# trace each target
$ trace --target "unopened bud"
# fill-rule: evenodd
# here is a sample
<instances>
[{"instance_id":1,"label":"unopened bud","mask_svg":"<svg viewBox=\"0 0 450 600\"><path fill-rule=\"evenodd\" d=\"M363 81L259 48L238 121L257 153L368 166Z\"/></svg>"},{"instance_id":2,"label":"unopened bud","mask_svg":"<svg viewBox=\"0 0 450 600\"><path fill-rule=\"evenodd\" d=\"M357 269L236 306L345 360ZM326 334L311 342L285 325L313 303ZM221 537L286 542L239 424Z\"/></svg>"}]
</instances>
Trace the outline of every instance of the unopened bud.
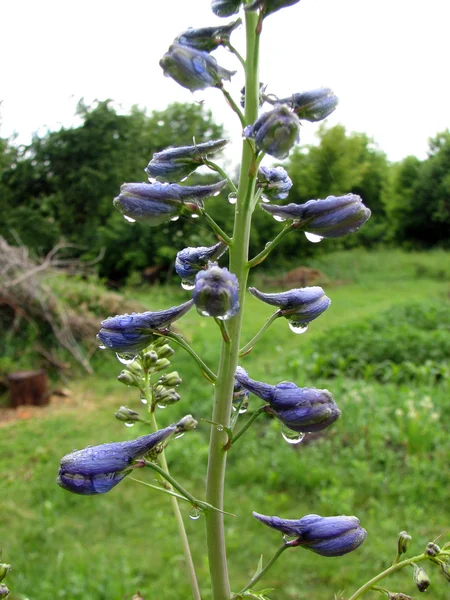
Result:
<instances>
[{"instance_id":1,"label":"unopened bud","mask_svg":"<svg viewBox=\"0 0 450 600\"><path fill-rule=\"evenodd\" d=\"M148 350L148 351L144 353L142 360L143 364L143 367L148 370L148 369L152 368L155 363L156 363L158 359L158 355L156 351L152 350Z\"/></svg>"},{"instance_id":2,"label":"unopened bud","mask_svg":"<svg viewBox=\"0 0 450 600\"><path fill-rule=\"evenodd\" d=\"M174 354L174 350L167 344L166 344L160 347L157 352L159 358L168 358Z\"/></svg>"},{"instance_id":3,"label":"unopened bud","mask_svg":"<svg viewBox=\"0 0 450 600\"><path fill-rule=\"evenodd\" d=\"M198 423L192 416L193 415L187 415L181 419L177 424L177 428L183 431L188 431L193 429L197 427Z\"/></svg>"},{"instance_id":4,"label":"unopened bud","mask_svg":"<svg viewBox=\"0 0 450 600\"><path fill-rule=\"evenodd\" d=\"M401 593L396 593L388 592L388 600L414 600L414 598L408 595Z\"/></svg>"},{"instance_id":5,"label":"unopened bud","mask_svg":"<svg viewBox=\"0 0 450 600\"><path fill-rule=\"evenodd\" d=\"M8 598L7 597L10 592L6 585L2 583L1 585L0 583L0 599Z\"/></svg>"},{"instance_id":6,"label":"unopened bud","mask_svg":"<svg viewBox=\"0 0 450 600\"><path fill-rule=\"evenodd\" d=\"M447 562L440 562L440 566L443 573L447 580L448 581L450 582L450 564Z\"/></svg>"},{"instance_id":7,"label":"unopened bud","mask_svg":"<svg viewBox=\"0 0 450 600\"><path fill-rule=\"evenodd\" d=\"M128 386L133 386L138 387L139 383L137 378L131 372L127 370L123 370L119 375L117 378L119 382L120 382Z\"/></svg>"},{"instance_id":8,"label":"unopened bud","mask_svg":"<svg viewBox=\"0 0 450 600\"><path fill-rule=\"evenodd\" d=\"M406 531L403 531L399 533L398 542L398 554L400 555L406 553L409 543L410 542L412 538L411 537Z\"/></svg>"},{"instance_id":9,"label":"unopened bud","mask_svg":"<svg viewBox=\"0 0 450 600\"><path fill-rule=\"evenodd\" d=\"M11 569L10 565L5 563L0 563L0 582L3 581L3 580Z\"/></svg>"},{"instance_id":10,"label":"unopened bud","mask_svg":"<svg viewBox=\"0 0 450 600\"><path fill-rule=\"evenodd\" d=\"M167 338L163 336L156 336L154 341L152 343L152 349L156 350L156 351L167 343Z\"/></svg>"},{"instance_id":11,"label":"unopened bud","mask_svg":"<svg viewBox=\"0 0 450 600\"><path fill-rule=\"evenodd\" d=\"M414 576L413 574L414 582L420 592L425 592L431 583L431 581L425 570L421 567L417 565L414 565Z\"/></svg>"},{"instance_id":12,"label":"unopened bud","mask_svg":"<svg viewBox=\"0 0 450 600\"><path fill-rule=\"evenodd\" d=\"M154 364L152 368L154 372L160 371L165 369L169 367L171 363L170 362L167 358L162 358L157 360Z\"/></svg>"},{"instance_id":13,"label":"unopened bud","mask_svg":"<svg viewBox=\"0 0 450 600\"><path fill-rule=\"evenodd\" d=\"M175 387L182 383L182 379L179 376L178 372L176 371L169 373L164 375L160 378L158 383L165 386L170 387Z\"/></svg>"},{"instance_id":14,"label":"unopened bud","mask_svg":"<svg viewBox=\"0 0 450 600\"><path fill-rule=\"evenodd\" d=\"M124 406L121 406L115 414L116 419L128 423L133 423L141 420L139 414L135 411Z\"/></svg>"},{"instance_id":15,"label":"unopened bud","mask_svg":"<svg viewBox=\"0 0 450 600\"><path fill-rule=\"evenodd\" d=\"M180 395L172 388L167 389L160 385L160 391L155 394L155 399L158 406L162 406L164 407L168 405L174 404L180 400Z\"/></svg>"},{"instance_id":16,"label":"unopened bud","mask_svg":"<svg viewBox=\"0 0 450 600\"><path fill-rule=\"evenodd\" d=\"M434 557L438 555L441 551L441 549L437 544L433 542L429 542L427 545L425 552L428 556Z\"/></svg>"},{"instance_id":17,"label":"unopened bud","mask_svg":"<svg viewBox=\"0 0 450 600\"><path fill-rule=\"evenodd\" d=\"M196 275L193 296L193 300L200 315L225 320L235 316L239 310L239 284L236 276L225 268L221 268L215 263L210 263L208 269L200 272Z\"/></svg>"}]
</instances>

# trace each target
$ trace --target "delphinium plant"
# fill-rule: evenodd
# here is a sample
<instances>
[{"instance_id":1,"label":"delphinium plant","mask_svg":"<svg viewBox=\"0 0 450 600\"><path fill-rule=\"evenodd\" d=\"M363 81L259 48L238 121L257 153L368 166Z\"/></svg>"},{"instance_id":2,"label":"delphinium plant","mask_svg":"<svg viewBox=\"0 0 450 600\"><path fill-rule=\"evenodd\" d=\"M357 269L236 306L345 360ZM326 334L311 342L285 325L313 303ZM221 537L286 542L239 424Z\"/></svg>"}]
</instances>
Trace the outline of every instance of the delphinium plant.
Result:
<instances>
[{"instance_id":1,"label":"delphinium plant","mask_svg":"<svg viewBox=\"0 0 450 600\"><path fill-rule=\"evenodd\" d=\"M301 333L330 306L330 300L318 285L270 294L252 287L247 290L261 302L274 306L273 314L251 340L241 340L241 327L244 316L249 271L264 261L287 234L304 235L311 241L340 237L358 230L371 215L360 197L351 193L295 204L281 204L288 196L292 183L284 168L262 165L263 159L285 159L299 139L300 123L321 121L334 111L338 101L331 89L323 88L293 94L280 99L260 83L258 74L259 46L266 18L300 0L212 0L212 12L219 17L243 16L225 25L187 29L178 36L160 62L165 75L192 92L212 87L222 94L240 122L243 134L241 164L237 185L215 161L215 156L228 142L223 139L210 141L194 140L193 146L172 147L154 155L146 168L150 183L125 183L113 204L129 222L142 221L153 227L177 219L183 214L202 218L218 239L211 247L184 248L178 252L175 267L184 289L193 296L183 304L166 310L108 317L102 324L97 338L102 348L115 352L124 367L118 381L134 387L149 411L146 417L127 407L120 407L115 416L130 426L139 420L154 430L134 440L93 446L66 455L61 461L58 483L68 491L83 495L104 494L127 477L169 495L181 538L194 599L199 600L201 595L179 504L190 503L190 518L205 517L211 585L207 595L215 600L269 597L257 584L286 549L302 547L325 557L337 557L356 550L368 535L356 516L310 514L289 519L253 512L254 519L282 534L282 543L267 564L260 562L254 576L239 592L230 585L227 565L225 520L234 518L224 511L224 489L228 453L259 415L271 415L281 422L284 439L297 444L307 432L326 431L342 414L328 389L300 388L293 382L268 383L254 380L244 367L245 357L275 321L285 322L294 333ZM199 424L190 414L163 429L157 429L156 412L178 401L179 373L170 370L173 345L187 351L203 374L212 394L212 414L198 415L211 428L205 498L196 498L170 475L165 454L167 444ZM411 564L417 588L422 592L429 586L429 578L419 563L428 560L439 565L446 578L450 579L450 547L430 543L422 554L401 561L411 537L403 531L399 536L397 555L392 565L366 583L347 600L355 600L373 589L394 600L411 598L379 586L385 577ZM207 365L172 324L194 307L202 318L214 319L221 344L219 365ZM283 224L277 236L266 244L256 256L248 256L253 214L259 208ZM221 67L211 53L221 45L229 50L246 75L242 101L233 98L224 84L236 73ZM234 229L225 232L207 211L207 200L225 190L234 208ZM219 175L220 181L205 185L180 184L203 165ZM231 43L232 33L245 22L246 48L243 57ZM137 471L148 468L155 472L158 484L148 483L134 477ZM250 416L245 415L249 393L263 402ZM219 260L228 260L228 267L219 266Z\"/></svg>"}]
</instances>

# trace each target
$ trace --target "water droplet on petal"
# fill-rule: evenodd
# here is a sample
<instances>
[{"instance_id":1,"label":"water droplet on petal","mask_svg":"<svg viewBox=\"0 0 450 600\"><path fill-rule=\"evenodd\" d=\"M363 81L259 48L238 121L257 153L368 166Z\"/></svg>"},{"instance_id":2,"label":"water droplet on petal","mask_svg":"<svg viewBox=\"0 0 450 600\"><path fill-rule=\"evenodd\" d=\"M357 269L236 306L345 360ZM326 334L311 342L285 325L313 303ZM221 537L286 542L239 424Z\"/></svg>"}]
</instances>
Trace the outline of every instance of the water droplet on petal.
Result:
<instances>
[{"instance_id":1,"label":"water droplet on petal","mask_svg":"<svg viewBox=\"0 0 450 600\"><path fill-rule=\"evenodd\" d=\"M294 445L299 444L305 438L305 433L292 430L283 424L281 431L283 439L289 444Z\"/></svg>"},{"instance_id":2,"label":"water droplet on petal","mask_svg":"<svg viewBox=\"0 0 450 600\"><path fill-rule=\"evenodd\" d=\"M190 291L194 289L195 287L194 283L187 281L186 282L185 280L181 282L181 287L185 290Z\"/></svg>"},{"instance_id":3,"label":"water droplet on petal","mask_svg":"<svg viewBox=\"0 0 450 600\"><path fill-rule=\"evenodd\" d=\"M269 203L270 201L267 197L263 196L262 195L261 199L263 203Z\"/></svg>"},{"instance_id":4,"label":"water droplet on petal","mask_svg":"<svg viewBox=\"0 0 450 600\"><path fill-rule=\"evenodd\" d=\"M157 403L157 407L160 409L165 409L166 407L166 405Z\"/></svg>"},{"instance_id":5,"label":"water droplet on petal","mask_svg":"<svg viewBox=\"0 0 450 600\"><path fill-rule=\"evenodd\" d=\"M179 432L178 434L174 435L174 439L178 439L184 436L185 432L183 431Z\"/></svg>"},{"instance_id":6,"label":"water droplet on petal","mask_svg":"<svg viewBox=\"0 0 450 600\"><path fill-rule=\"evenodd\" d=\"M200 516L201 512L199 508L194 506L190 509L189 514L189 516L191 520L198 520Z\"/></svg>"},{"instance_id":7,"label":"water droplet on petal","mask_svg":"<svg viewBox=\"0 0 450 600\"><path fill-rule=\"evenodd\" d=\"M248 402L244 402L239 408L239 414L245 414L248 410ZM238 405L232 405L232 408L235 413L238 409Z\"/></svg>"},{"instance_id":8,"label":"water droplet on petal","mask_svg":"<svg viewBox=\"0 0 450 600\"><path fill-rule=\"evenodd\" d=\"M192 213L191 217L194 219L200 218L199 217L200 215L196 213Z\"/></svg>"},{"instance_id":9,"label":"water droplet on petal","mask_svg":"<svg viewBox=\"0 0 450 600\"><path fill-rule=\"evenodd\" d=\"M141 398L141 403L143 404L147 404L148 402L146 398L144 397Z\"/></svg>"},{"instance_id":10,"label":"water droplet on petal","mask_svg":"<svg viewBox=\"0 0 450 600\"><path fill-rule=\"evenodd\" d=\"M289 321L289 327L293 333L298 334L302 334L306 332L308 328L308 324L299 322Z\"/></svg>"},{"instance_id":11,"label":"water droplet on petal","mask_svg":"<svg viewBox=\"0 0 450 600\"><path fill-rule=\"evenodd\" d=\"M229 203L233 205L236 204L237 200L237 194L235 193L231 193L228 195L228 199Z\"/></svg>"},{"instance_id":12,"label":"water droplet on petal","mask_svg":"<svg viewBox=\"0 0 450 600\"><path fill-rule=\"evenodd\" d=\"M125 426L129 428L133 427L136 424L133 422L125 422Z\"/></svg>"},{"instance_id":13,"label":"water droplet on petal","mask_svg":"<svg viewBox=\"0 0 450 600\"><path fill-rule=\"evenodd\" d=\"M314 243L318 243L324 239L323 236L320 236L312 233L306 232L305 231L305 236L310 242Z\"/></svg>"},{"instance_id":14,"label":"water droplet on petal","mask_svg":"<svg viewBox=\"0 0 450 600\"><path fill-rule=\"evenodd\" d=\"M134 362L135 358L136 360L136 356L135 354L127 353L116 353L116 356L119 361L120 362L125 365L129 365Z\"/></svg>"},{"instance_id":15,"label":"water droplet on petal","mask_svg":"<svg viewBox=\"0 0 450 600\"><path fill-rule=\"evenodd\" d=\"M275 220L279 222L283 222L287 220L285 218L278 215L275 215L273 216L274 220Z\"/></svg>"},{"instance_id":16,"label":"water droplet on petal","mask_svg":"<svg viewBox=\"0 0 450 600\"><path fill-rule=\"evenodd\" d=\"M203 309L201 309L199 310L198 311L201 316L209 317L210 315L210 313Z\"/></svg>"},{"instance_id":17,"label":"water droplet on petal","mask_svg":"<svg viewBox=\"0 0 450 600\"><path fill-rule=\"evenodd\" d=\"M136 222L135 221L135 219L132 219L132 218L125 215L124 214L124 218L127 222L132 223Z\"/></svg>"},{"instance_id":18,"label":"water droplet on petal","mask_svg":"<svg viewBox=\"0 0 450 600\"><path fill-rule=\"evenodd\" d=\"M173 217L169 220L173 222L174 222L178 220L179 218L179 216L177 215Z\"/></svg>"},{"instance_id":19,"label":"water droplet on petal","mask_svg":"<svg viewBox=\"0 0 450 600\"><path fill-rule=\"evenodd\" d=\"M106 346L104 345L100 345L97 347L101 350L105 350L106 348Z\"/></svg>"}]
</instances>

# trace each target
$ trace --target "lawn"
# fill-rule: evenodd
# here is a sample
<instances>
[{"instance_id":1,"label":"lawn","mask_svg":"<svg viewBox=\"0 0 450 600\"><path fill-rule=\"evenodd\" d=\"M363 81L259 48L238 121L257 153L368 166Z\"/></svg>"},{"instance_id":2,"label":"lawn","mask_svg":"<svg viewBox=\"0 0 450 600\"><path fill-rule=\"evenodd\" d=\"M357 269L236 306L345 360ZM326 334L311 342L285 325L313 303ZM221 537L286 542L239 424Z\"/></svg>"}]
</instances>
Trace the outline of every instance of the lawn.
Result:
<instances>
[{"instance_id":1,"label":"lawn","mask_svg":"<svg viewBox=\"0 0 450 600\"><path fill-rule=\"evenodd\" d=\"M324 256L308 265L322 269L331 282L323 287L332 300L331 308L302 335L293 335L285 322L276 322L242 363L252 377L275 384L287 378L302 386L328 387L344 416L324 434L307 436L302 443L293 447L282 440L279 423L262 415L229 453L226 508L237 516L226 518L232 589L237 592L254 573L261 553L268 560L280 544L279 535L251 518L251 511L297 519L311 512L324 515L355 514L370 534L361 549L344 557L328 559L299 548L287 551L260 586L276 588L268 595L275 600L330 600L343 589L346 599L358 586L392 562L395 557L398 531L405 530L412 535L412 554L421 553L427 542L439 536L450 541L450 521L448 488L450 443L447 424L450 416L448 365L448 321L440 315L440 307L448 308L450 257L449 253L353 252ZM82 600L124 600L140 590L144 599L183 600L191 596L168 498L127 479L105 496L93 497L73 496L55 485L60 456L76 448L109 441L131 439L147 431L143 425L127 428L112 416L120 405L144 411L135 392L115 380L123 366L100 351L92 361L97 374L70 381L71 400L54 404L30 419L7 422L0 428L0 470L3 482L0 503L0 536L3 559L14 567L8 579L12 600ZM194 494L202 498L210 424L201 421L197 430L172 443L167 452L171 473ZM212 388L199 372L190 357L177 348L172 365L182 375L181 401L157 415L161 427L190 412L198 419L210 417ZM373 321L377 323L361 352L369 367L356 379L345 370L338 376L323 378L317 349L325 361L334 359L326 340L340 340L343 329L356 332ZM215 324L191 311L178 325L189 342L214 370L218 358L219 338ZM205 600L210 599L203 518L193 521L188 518L189 505L182 505ZM180 288L162 287L128 291L151 310L181 303L188 295ZM399 353L392 352L392 363L402 370L411 362L408 381L388 381L386 367L375 352L389 334ZM248 295L243 343L252 337L270 314L269 308ZM432 581L427 595L438 600L448 598L448 585L438 568L427 568ZM389 589L417 596L410 569L387 583ZM416 360L418 348L404 349L403 339L407 336L420 336L422 351L434 358L429 370ZM428 327L408 318L409 307L424 307L420 315L437 315ZM260 402L252 397L249 413L239 418L244 422ZM253 283L265 291L256 272ZM138 475L152 482L151 474Z\"/></svg>"}]
</instances>

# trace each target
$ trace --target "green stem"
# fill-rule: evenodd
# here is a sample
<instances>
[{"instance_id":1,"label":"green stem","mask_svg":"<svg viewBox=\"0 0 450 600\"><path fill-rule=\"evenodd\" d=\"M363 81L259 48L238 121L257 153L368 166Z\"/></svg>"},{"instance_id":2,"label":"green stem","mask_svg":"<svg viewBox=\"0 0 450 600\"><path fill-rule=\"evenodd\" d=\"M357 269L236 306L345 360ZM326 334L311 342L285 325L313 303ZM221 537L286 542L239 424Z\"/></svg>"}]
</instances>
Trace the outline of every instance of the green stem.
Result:
<instances>
[{"instance_id":1,"label":"green stem","mask_svg":"<svg viewBox=\"0 0 450 600\"><path fill-rule=\"evenodd\" d=\"M225 321L217 318L214 319L219 328L223 339L228 344L231 340Z\"/></svg>"},{"instance_id":2,"label":"green stem","mask_svg":"<svg viewBox=\"0 0 450 600\"><path fill-rule=\"evenodd\" d=\"M284 543L277 551L272 558L261 571L258 575L254 576L250 581L236 596L238 598L246 591L254 586L268 571L273 565L280 556L286 549L290 547L288 544Z\"/></svg>"},{"instance_id":3,"label":"green stem","mask_svg":"<svg viewBox=\"0 0 450 600\"><path fill-rule=\"evenodd\" d=\"M416 563L431 558L424 553L422 554L402 561L393 565L373 578L356 591L348 600L355 600L360 597L368 591L379 582L386 577L392 574L406 566L410 565L412 563Z\"/></svg>"},{"instance_id":4,"label":"green stem","mask_svg":"<svg viewBox=\"0 0 450 600\"><path fill-rule=\"evenodd\" d=\"M270 326L275 320L281 316L281 312L282 311L278 310L270 316L259 331L239 352L240 357L244 356L249 353L260 338L263 334Z\"/></svg>"},{"instance_id":5,"label":"green stem","mask_svg":"<svg viewBox=\"0 0 450 600\"><path fill-rule=\"evenodd\" d=\"M208 160L209 159L204 158L202 163L210 169L220 174L223 178L227 180L228 184L231 189L233 193L237 193L237 187L228 175L220 166L213 162Z\"/></svg>"},{"instance_id":6,"label":"green stem","mask_svg":"<svg viewBox=\"0 0 450 600\"><path fill-rule=\"evenodd\" d=\"M250 208L254 196L256 175L254 170L255 156L253 145L244 140L242 148L242 158L237 201L235 211L233 242L230 248L230 271L235 274L239 281L240 309L239 314L228 321L231 343L222 342L222 346L212 416L211 420L229 428L232 408L234 377L238 359L241 325L244 310L246 285L248 274L247 262L252 214ZM206 515L207 540L209 563L213 600L229 600L231 594L228 573L223 514L207 510ZM259 102L258 53L259 38L256 34L257 14L249 11L245 16L247 37L246 71L245 94L245 119L241 122L243 126L254 122L257 118ZM227 451L223 450L227 442L227 433L214 427L211 431L206 488L206 501L216 507L223 508Z\"/></svg>"},{"instance_id":7,"label":"green stem","mask_svg":"<svg viewBox=\"0 0 450 600\"><path fill-rule=\"evenodd\" d=\"M176 497L172 496L170 499L173 511L176 521L181 542L186 560L190 581L192 593L194 600L201 600L201 597L190 547L185 528L180 508ZM159 454L159 461L162 467L155 469L169 481L173 487L189 500L190 500L184 489L175 482L168 472L168 466L164 451ZM151 406L152 399L152 395L149 389L149 378L147 373L146 382L146 390L149 394L147 397L148 405ZM156 432L158 428L154 412L150 412L150 416L153 428ZM169 491L173 491L170 487Z\"/></svg>"},{"instance_id":8,"label":"green stem","mask_svg":"<svg viewBox=\"0 0 450 600\"><path fill-rule=\"evenodd\" d=\"M214 373L204 362L184 339L180 334L177 334L171 331L165 331L164 336L172 340L188 352L191 356L196 362L200 368L203 374L211 383L215 383L217 377Z\"/></svg>"},{"instance_id":9,"label":"green stem","mask_svg":"<svg viewBox=\"0 0 450 600\"><path fill-rule=\"evenodd\" d=\"M246 63L245 65L245 61L241 55L237 50L231 43L226 43L228 44L224 44L224 45L231 53L235 55L240 62L243 68L245 69Z\"/></svg>"},{"instance_id":10,"label":"green stem","mask_svg":"<svg viewBox=\"0 0 450 600\"><path fill-rule=\"evenodd\" d=\"M271 242L267 244L263 251L262 251L252 259L248 262L249 269L259 264L265 260L270 253L283 238L294 229L291 224L285 226L275 238Z\"/></svg>"},{"instance_id":11,"label":"green stem","mask_svg":"<svg viewBox=\"0 0 450 600\"><path fill-rule=\"evenodd\" d=\"M225 233L211 216L203 209L201 208L200 213L204 218L215 234L224 242L229 246L232 244L232 239Z\"/></svg>"},{"instance_id":12,"label":"green stem","mask_svg":"<svg viewBox=\"0 0 450 600\"><path fill-rule=\"evenodd\" d=\"M235 112L239 119L243 128L245 128L247 124L246 120L242 112L228 91L224 88L222 84L217 86L221 91L226 99L227 102L234 112Z\"/></svg>"},{"instance_id":13,"label":"green stem","mask_svg":"<svg viewBox=\"0 0 450 600\"><path fill-rule=\"evenodd\" d=\"M252 414L245 424L233 438L232 437L231 445L234 445L237 440L242 436L253 423L259 415L261 415L264 411L265 413L265 406L262 406Z\"/></svg>"},{"instance_id":14,"label":"green stem","mask_svg":"<svg viewBox=\"0 0 450 600\"><path fill-rule=\"evenodd\" d=\"M190 503L190 501L182 495L174 492L168 489L157 486L154 485L144 481L128 476L127 480L128 479L150 488L164 493L174 497L176 498Z\"/></svg>"}]
</instances>

